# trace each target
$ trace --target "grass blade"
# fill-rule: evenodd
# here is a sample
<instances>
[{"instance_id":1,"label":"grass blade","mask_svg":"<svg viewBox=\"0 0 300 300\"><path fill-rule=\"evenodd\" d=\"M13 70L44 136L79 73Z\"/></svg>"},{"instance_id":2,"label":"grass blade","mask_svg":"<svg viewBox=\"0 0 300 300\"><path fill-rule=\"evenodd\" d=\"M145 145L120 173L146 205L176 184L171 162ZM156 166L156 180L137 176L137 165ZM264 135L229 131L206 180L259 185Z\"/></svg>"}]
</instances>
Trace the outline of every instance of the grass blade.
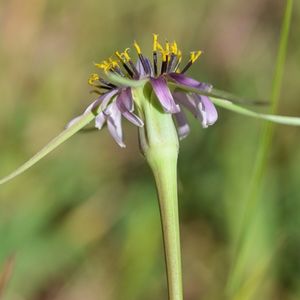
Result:
<instances>
[{"instance_id":1,"label":"grass blade","mask_svg":"<svg viewBox=\"0 0 300 300\"><path fill-rule=\"evenodd\" d=\"M243 258L246 248L248 233L251 229L252 221L255 217L257 209L263 178L266 170L268 154L270 150L274 131L274 125L271 123L266 123L263 129L260 139L259 146L256 158L251 182L249 192L246 199L243 218L240 231L233 256L234 260L227 285L227 292L230 298L239 292L240 285L239 282L239 277L242 277L241 271L245 262ZM285 62L291 20L292 16L293 0L287 0L281 31L279 47L272 85L271 98L271 104L270 113L274 115L277 111L282 85L282 81ZM280 116L280 121L286 122L292 121L293 125L297 125L297 118L292 120L283 119ZM252 271L255 272L255 267ZM279 120L277 116L277 121Z\"/></svg>"}]
</instances>

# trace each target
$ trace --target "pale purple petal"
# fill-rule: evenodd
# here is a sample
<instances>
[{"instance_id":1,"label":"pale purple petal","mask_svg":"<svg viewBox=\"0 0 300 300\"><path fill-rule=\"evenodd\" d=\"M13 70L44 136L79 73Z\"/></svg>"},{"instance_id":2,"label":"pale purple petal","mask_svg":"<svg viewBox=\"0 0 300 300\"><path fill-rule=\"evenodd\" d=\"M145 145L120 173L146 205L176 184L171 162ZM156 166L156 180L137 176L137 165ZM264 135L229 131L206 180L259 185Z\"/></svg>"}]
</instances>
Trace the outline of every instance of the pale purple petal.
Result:
<instances>
[{"instance_id":1,"label":"pale purple petal","mask_svg":"<svg viewBox=\"0 0 300 300\"><path fill-rule=\"evenodd\" d=\"M87 114L93 111L94 111L95 107L96 109L97 107L101 101L101 97L102 96L98 97L95 101L90 104L84 112L83 115Z\"/></svg>"},{"instance_id":2,"label":"pale purple petal","mask_svg":"<svg viewBox=\"0 0 300 300\"><path fill-rule=\"evenodd\" d=\"M207 96L201 96L197 94L192 94L192 95L196 102L196 104L201 114L202 120L202 124L203 128L207 128L208 126L212 125L217 121L218 117L218 113L214 105Z\"/></svg>"},{"instance_id":3,"label":"pale purple petal","mask_svg":"<svg viewBox=\"0 0 300 300\"><path fill-rule=\"evenodd\" d=\"M121 147L126 147L126 146L123 141L122 121L122 118L121 113L117 106L115 102L110 104L108 108L106 109L105 114L107 114L107 123L108 129L110 133L115 140L119 145Z\"/></svg>"},{"instance_id":4,"label":"pale purple petal","mask_svg":"<svg viewBox=\"0 0 300 300\"><path fill-rule=\"evenodd\" d=\"M177 125L177 129L178 135L180 140L184 139L189 133L190 132L190 128L188 124L187 119L182 109L179 113L174 114L174 117L176 121Z\"/></svg>"},{"instance_id":5,"label":"pale purple petal","mask_svg":"<svg viewBox=\"0 0 300 300\"><path fill-rule=\"evenodd\" d=\"M118 91L118 89L115 89L111 91L100 96L101 100L101 104L100 106L101 110L104 110L107 106L112 98Z\"/></svg>"},{"instance_id":6,"label":"pale purple petal","mask_svg":"<svg viewBox=\"0 0 300 300\"><path fill-rule=\"evenodd\" d=\"M179 84L184 85L188 87L196 88L205 91L210 91L212 87L211 85L204 83L198 81L183 74L179 73L169 73L168 76L169 78Z\"/></svg>"},{"instance_id":7,"label":"pale purple petal","mask_svg":"<svg viewBox=\"0 0 300 300\"><path fill-rule=\"evenodd\" d=\"M96 116L95 121L95 127L99 129L99 130L102 129L103 126L106 120L106 117L104 113L102 112L101 112Z\"/></svg>"},{"instance_id":8,"label":"pale purple petal","mask_svg":"<svg viewBox=\"0 0 300 300\"><path fill-rule=\"evenodd\" d=\"M147 76L147 75L140 60L141 59L138 59L136 64L136 68L139 74L140 78L143 78Z\"/></svg>"},{"instance_id":9,"label":"pale purple petal","mask_svg":"<svg viewBox=\"0 0 300 300\"><path fill-rule=\"evenodd\" d=\"M183 106L191 112L196 118L199 117L199 110L195 102L195 99L188 94L187 93L179 92L173 92L173 96L175 100L175 102Z\"/></svg>"},{"instance_id":10,"label":"pale purple petal","mask_svg":"<svg viewBox=\"0 0 300 300\"><path fill-rule=\"evenodd\" d=\"M149 59L147 58L145 58L145 62L147 66L150 71L150 74L147 75L153 76L154 75L154 71L151 63Z\"/></svg>"},{"instance_id":11,"label":"pale purple petal","mask_svg":"<svg viewBox=\"0 0 300 300\"><path fill-rule=\"evenodd\" d=\"M121 91L116 100L117 107L118 107L124 117L132 123L137 126L142 127L144 124L142 120L135 114L133 113L134 107L134 105L130 88L126 88Z\"/></svg>"},{"instance_id":12,"label":"pale purple petal","mask_svg":"<svg viewBox=\"0 0 300 300\"><path fill-rule=\"evenodd\" d=\"M166 112L171 113L176 113L180 111L180 109L178 105L177 106L170 91L166 81L164 77L159 77L157 78L151 78L150 81L152 85L154 91L159 101Z\"/></svg>"},{"instance_id":13,"label":"pale purple petal","mask_svg":"<svg viewBox=\"0 0 300 300\"><path fill-rule=\"evenodd\" d=\"M174 92L173 95L176 102L183 106L191 112L197 119L201 120L202 125L204 128L209 127L207 126L212 125L217 121L218 115L217 111L214 105L207 96L201 96L197 94L194 93L188 94L181 92Z\"/></svg>"}]
</instances>

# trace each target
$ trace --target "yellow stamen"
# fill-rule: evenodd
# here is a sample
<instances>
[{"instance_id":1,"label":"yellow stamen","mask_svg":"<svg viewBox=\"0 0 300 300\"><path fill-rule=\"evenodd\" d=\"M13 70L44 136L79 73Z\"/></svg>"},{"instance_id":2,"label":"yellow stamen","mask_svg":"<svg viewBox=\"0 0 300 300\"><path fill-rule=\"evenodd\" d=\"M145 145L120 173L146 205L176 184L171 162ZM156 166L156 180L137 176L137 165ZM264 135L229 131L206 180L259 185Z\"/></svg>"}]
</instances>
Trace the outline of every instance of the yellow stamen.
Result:
<instances>
[{"instance_id":1,"label":"yellow stamen","mask_svg":"<svg viewBox=\"0 0 300 300\"><path fill-rule=\"evenodd\" d=\"M176 55L178 54L178 47L176 42L174 41L171 45L171 52Z\"/></svg>"},{"instance_id":2,"label":"yellow stamen","mask_svg":"<svg viewBox=\"0 0 300 300\"><path fill-rule=\"evenodd\" d=\"M114 69L115 67L119 67L119 66L118 62L110 57L109 60L109 69Z\"/></svg>"},{"instance_id":3,"label":"yellow stamen","mask_svg":"<svg viewBox=\"0 0 300 300\"><path fill-rule=\"evenodd\" d=\"M182 58L182 54L181 50L178 50L178 54L177 54L180 61Z\"/></svg>"},{"instance_id":4,"label":"yellow stamen","mask_svg":"<svg viewBox=\"0 0 300 300\"><path fill-rule=\"evenodd\" d=\"M88 84L94 86L95 86L95 81L99 80L99 75L94 73L95 74L91 74L90 78L88 80Z\"/></svg>"},{"instance_id":5,"label":"yellow stamen","mask_svg":"<svg viewBox=\"0 0 300 300\"><path fill-rule=\"evenodd\" d=\"M170 51L170 45L168 41L166 41L166 50L165 50L167 53L168 55Z\"/></svg>"},{"instance_id":6,"label":"yellow stamen","mask_svg":"<svg viewBox=\"0 0 300 300\"><path fill-rule=\"evenodd\" d=\"M136 50L139 55L141 54L141 49L139 45L138 45L136 41L134 41L134 46Z\"/></svg>"},{"instance_id":7,"label":"yellow stamen","mask_svg":"<svg viewBox=\"0 0 300 300\"><path fill-rule=\"evenodd\" d=\"M166 41L165 48L166 46L165 53L165 54L168 59L169 62L170 59L170 54L169 56L170 52L170 45L168 41Z\"/></svg>"},{"instance_id":8,"label":"yellow stamen","mask_svg":"<svg viewBox=\"0 0 300 300\"><path fill-rule=\"evenodd\" d=\"M202 53L202 51L196 51L198 52L193 51L192 53L191 51L190 59L193 64L198 58L199 58Z\"/></svg>"},{"instance_id":9,"label":"yellow stamen","mask_svg":"<svg viewBox=\"0 0 300 300\"><path fill-rule=\"evenodd\" d=\"M130 50L130 48L126 48L124 52L122 53L126 61L130 61L131 59L128 53Z\"/></svg>"},{"instance_id":10,"label":"yellow stamen","mask_svg":"<svg viewBox=\"0 0 300 300\"><path fill-rule=\"evenodd\" d=\"M121 62L122 60L123 62L123 59L122 54L121 54L117 51L116 50L115 54Z\"/></svg>"},{"instance_id":11,"label":"yellow stamen","mask_svg":"<svg viewBox=\"0 0 300 300\"><path fill-rule=\"evenodd\" d=\"M108 69L109 71L110 65L110 63L105 60L100 63L96 63L95 66L101 69L102 69L106 72Z\"/></svg>"},{"instance_id":12,"label":"yellow stamen","mask_svg":"<svg viewBox=\"0 0 300 300\"><path fill-rule=\"evenodd\" d=\"M158 51L162 54L162 60L165 61L166 61L168 53L162 46L158 41L157 43L157 47Z\"/></svg>"},{"instance_id":13,"label":"yellow stamen","mask_svg":"<svg viewBox=\"0 0 300 300\"><path fill-rule=\"evenodd\" d=\"M125 62L123 61L127 62L131 60L130 55L129 57L128 51L131 49L127 48L123 51L125 52L120 53L117 51L116 50L115 54L121 62Z\"/></svg>"},{"instance_id":14,"label":"yellow stamen","mask_svg":"<svg viewBox=\"0 0 300 300\"><path fill-rule=\"evenodd\" d=\"M153 34L153 50L154 52L157 51L158 43L158 34Z\"/></svg>"}]
</instances>

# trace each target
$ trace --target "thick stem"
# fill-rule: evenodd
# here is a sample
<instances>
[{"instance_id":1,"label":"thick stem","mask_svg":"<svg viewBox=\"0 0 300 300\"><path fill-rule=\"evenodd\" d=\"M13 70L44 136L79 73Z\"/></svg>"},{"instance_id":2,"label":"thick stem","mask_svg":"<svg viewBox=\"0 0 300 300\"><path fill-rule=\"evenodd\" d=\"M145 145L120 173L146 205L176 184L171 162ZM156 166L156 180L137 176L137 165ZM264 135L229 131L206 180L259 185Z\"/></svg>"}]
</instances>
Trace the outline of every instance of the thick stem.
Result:
<instances>
[{"instance_id":1,"label":"thick stem","mask_svg":"<svg viewBox=\"0 0 300 300\"><path fill-rule=\"evenodd\" d=\"M177 192L177 157L178 151L172 147L173 148L152 149L147 153L146 157L155 177L159 201L162 225L164 245L167 273L169 300L183 300L181 261L180 238Z\"/></svg>"},{"instance_id":2,"label":"thick stem","mask_svg":"<svg viewBox=\"0 0 300 300\"><path fill-rule=\"evenodd\" d=\"M164 112L159 104L159 102L152 90L151 86L146 84L145 86L134 90L133 95L138 105L141 116L145 122L145 126L139 130L140 145L141 150L152 170L155 178L159 201L162 225L167 274L169 296L169 300L183 300L181 266L180 240L179 225L177 187L177 161L179 144L176 129L173 122L172 115Z\"/></svg>"}]
</instances>

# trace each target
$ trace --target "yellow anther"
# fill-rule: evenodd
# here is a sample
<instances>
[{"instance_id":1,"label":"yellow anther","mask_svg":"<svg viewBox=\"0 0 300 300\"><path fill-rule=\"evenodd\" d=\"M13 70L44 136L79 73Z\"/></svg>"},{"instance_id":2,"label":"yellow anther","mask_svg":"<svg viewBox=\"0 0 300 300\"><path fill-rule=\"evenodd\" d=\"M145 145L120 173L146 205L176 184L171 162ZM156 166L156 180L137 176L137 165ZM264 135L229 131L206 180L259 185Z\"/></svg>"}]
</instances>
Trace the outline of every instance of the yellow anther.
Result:
<instances>
[{"instance_id":1,"label":"yellow anther","mask_svg":"<svg viewBox=\"0 0 300 300\"><path fill-rule=\"evenodd\" d=\"M193 51L192 53L191 51L190 58L191 62L193 63L199 58L202 53L202 51L196 51L198 52Z\"/></svg>"},{"instance_id":2,"label":"yellow anther","mask_svg":"<svg viewBox=\"0 0 300 300\"><path fill-rule=\"evenodd\" d=\"M166 61L167 57L167 56L169 52L165 50L159 42L157 42L157 48L159 52L160 52L162 56L162 60L165 61Z\"/></svg>"},{"instance_id":3,"label":"yellow anther","mask_svg":"<svg viewBox=\"0 0 300 300\"><path fill-rule=\"evenodd\" d=\"M141 49L139 45L138 45L136 41L134 41L134 46L138 54L141 54Z\"/></svg>"},{"instance_id":4,"label":"yellow anther","mask_svg":"<svg viewBox=\"0 0 300 300\"><path fill-rule=\"evenodd\" d=\"M117 51L116 50L115 54L119 59L119 60L123 61L123 59L122 54L121 54Z\"/></svg>"},{"instance_id":5,"label":"yellow anther","mask_svg":"<svg viewBox=\"0 0 300 300\"><path fill-rule=\"evenodd\" d=\"M130 48L126 48L124 52L122 53L126 61L130 61L131 59L128 53L130 50Z\"/></svg>"},{"instance_id":6,"label":"yellow anther","mask_svg":"<svg viewBox=\"0 0 300 300\"><path fill-rule=\"evenodd\" d=\"M178 47L176 42L175 41L171 44L170 48L171 46L171 52L176 55L178 54Z\"/></svg>"},{"instance_id":7,"label":"yellow anther","mask_svg":"<svg viewBox=\"0 0 300 300\"><path fill-rule=\"evenodd\" d=\"M127 48L123 51L125 52L120 53L117 51L116 50L115 54L118 58L119 60L123 62L125 61L127 62L131 60L131 59L128 53L130 49L131 48Z\"/></svg>"},{"instance_id":8,"label":"yellow anther","mask_svg":"<svg viewBox=\"0 0 300 300\"><path fill-rule=\"evenodd\" d=\"M153 34L153 51L157 51L158 43L158 34Z\"/></svg>"},{"instance_id":9,"label":"yellow anther","mask_svg":"<svg viewBox=\"0 0 300 300\"><path fill-rule=\"evenodd\" d=\"M95 66L99 68L104 70L106 72L115 67L116 66L118 66L117 62L112 60L112 58L109 58L109 61L105 60L98 64L95 64Z\"/></svg>"},{"instance_id":10,"label":"yellow anther","mask_svg":"<svg viewBox=\"0 0 300 300\"><path fill-rule=\"evenodd\" d=\"M95 86L93 85L95 85L95 81L99 80L99 75L94 73L95 74L91 74L90 78L88 80L89 85Z\"/></svg>"},{"instance_id":11,"label":"yellow anther","mask_svg":"<svg viewBox=\"0 0 300 300\"><path fill-rule=\"evenodd\" d=\"M109 67L108 65L109 69L112 69L116 67L119 67L119 65L117 61L110 57L109 60Z\"/></svg>"},{"instance_id":12,"label":"yellow anther","mask_svg":"<svg viewBox=\"0 0 300 300\"><path fill-rule=\"evenodd\" d=\"M96 63L95 66L99 68L104 70L105 72L107 70L108 64L106 61L104 61L100 63Z\"/></svg>"},{"instance_id":13,"label":"yellow anther","mask_svg":"<svg viewBox=\"0 0 300 300\"><path fill-rule=\"evenodd\" d=\"M165 50L168 55L170 51L170 45L168 41L166 41L166 49Z\"/></svg>"}]
</instances>

